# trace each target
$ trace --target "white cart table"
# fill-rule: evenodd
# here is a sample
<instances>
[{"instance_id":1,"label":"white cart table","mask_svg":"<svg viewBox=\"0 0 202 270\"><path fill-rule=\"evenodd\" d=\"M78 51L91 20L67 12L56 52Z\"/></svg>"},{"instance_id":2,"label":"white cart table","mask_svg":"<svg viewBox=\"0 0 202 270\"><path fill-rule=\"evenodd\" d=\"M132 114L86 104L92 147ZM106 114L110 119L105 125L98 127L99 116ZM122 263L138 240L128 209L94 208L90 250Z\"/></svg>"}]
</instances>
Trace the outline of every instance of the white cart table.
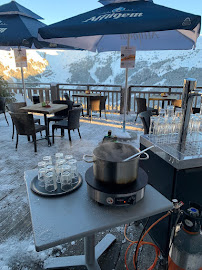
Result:
<instances>
[{"instance_id":1,"label":"white cart table","mask_svg":"<svg viewBox=\"0 0 202 270\"><path fill-rule=\"evenodd\" d=\"M32 192L30 188L30 184L32 180L37 174L37 170L25 171L25 181L27 186L27 190L30 208L36 251L41 251L77 239L84 238L84 255L76 256L63 257L47 259L44 264L45 269L69 267L74 266L85 265L88 270L101 270L97 261L104 251L115 241L115 237L111 234L106 235L100 243L95 247L94 242L95 233L127 223L143 219L150 216L172 209L172 203L149 185L146 186L145 197L134 206L120 207L100 206L89 198L87 194L87 185L85 181L85 173L90 165L83 162L78 162L78 168L83 178L83 183L81 187L73 193L59 197L41 197Z\"/></svg>"}]
</instances>

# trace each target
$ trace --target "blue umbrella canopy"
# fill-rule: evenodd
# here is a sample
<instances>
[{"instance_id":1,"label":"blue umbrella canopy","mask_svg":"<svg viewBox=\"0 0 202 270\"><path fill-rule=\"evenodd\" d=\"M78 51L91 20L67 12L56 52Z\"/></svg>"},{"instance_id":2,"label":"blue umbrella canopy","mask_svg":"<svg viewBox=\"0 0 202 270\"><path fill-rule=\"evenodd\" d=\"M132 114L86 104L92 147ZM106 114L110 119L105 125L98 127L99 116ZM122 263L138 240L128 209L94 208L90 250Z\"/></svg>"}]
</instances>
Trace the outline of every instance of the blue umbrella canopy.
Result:
<instances>
[{"instance_id":1,"label":"blue umbrella canopy","mask_svg":"<svg viewBox=\"0 0 202 270\"><path fill-rule=\"evenodd\" d=\"M17 47L21 46L22 47L39 49L42 48L70 48L67 46L65 46L51 43L50 41L47 42L39 41L37 35L38 37L38 29L41 27L46 26L45 24L33 18L21 15L0 15L0 46L2 49L2 46L9 47Z\"/></svg>"},{"instance_id":2,"label":"blue umbrella canopy","mask_svg":"<svg viewBox=\"0 0 202 270\"><path fill-rule=\"evenodd\" d=\"M8 3L0 6L0 15L16 14L30 17L34 19L43 19L43 18L39 16L30 10L24 7L15 1L12 1Z\"/></svg>"},{"instance_id":3,"label":"blue umbrella canopy","mask_svg":"<svg viewBox=\"0 0 202 270\"><path fill-rule=\"evenodd\" d=\"M130 35L130 45L136 47L136 50L161 50L190 49L194 47L200 32L201 17L199 16L155 4L151 1L140 0L109 4L97 9L85 13L62 21L39 29L39 34L43 40L51 39L55 42L92 51L119 51L121 46L125 46L129 33Z\"/></svg>"}]
</instances>

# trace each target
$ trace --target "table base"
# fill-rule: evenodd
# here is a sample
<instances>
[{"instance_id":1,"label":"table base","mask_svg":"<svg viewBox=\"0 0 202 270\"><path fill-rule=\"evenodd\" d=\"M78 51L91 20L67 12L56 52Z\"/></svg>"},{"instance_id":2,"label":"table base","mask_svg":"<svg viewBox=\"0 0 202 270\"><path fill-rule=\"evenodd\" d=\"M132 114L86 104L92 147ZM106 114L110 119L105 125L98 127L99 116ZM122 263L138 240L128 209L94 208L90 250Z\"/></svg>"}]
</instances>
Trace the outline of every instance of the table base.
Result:
<instances>
[{"instance_id":1,"label":"table base","mask_svg":"<svg viewBox=\"0 0 202 270\"><path fill-rule=\"evenodd\" d=\"M96 246L94 246L95 240L95 236L93 235L85 237L84 238L84 251L85 255L75 256L62 257L54 258L48 258L44 263L44 269L63 268L65 268L75 266L85 266L89 270L101 270L101 269L97 261L101 255L105 252L116 239L116 237L115 236L111 234L107 234Z\"/></svg>"}]
</instances>

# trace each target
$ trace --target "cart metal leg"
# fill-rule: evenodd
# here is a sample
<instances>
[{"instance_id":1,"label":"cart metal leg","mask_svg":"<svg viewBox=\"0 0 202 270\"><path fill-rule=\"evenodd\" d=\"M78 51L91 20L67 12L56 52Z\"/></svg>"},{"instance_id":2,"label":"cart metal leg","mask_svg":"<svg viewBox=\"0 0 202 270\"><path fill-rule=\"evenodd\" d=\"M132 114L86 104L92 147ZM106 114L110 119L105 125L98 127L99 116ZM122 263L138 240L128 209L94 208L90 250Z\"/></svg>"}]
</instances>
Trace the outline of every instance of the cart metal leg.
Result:
<instances>
[{"instance_id":1,"label":"cart metal leg","mask_svg":"<svg viewBox=\"0 0 202 270\"><path fill-rule=\"evenodd\" d=\"M63 268L65 268L75 266L86 266L87 270L101 270L101 269L97 261L102 254L103 254L105 250L109 248L112 243L116 240L115 236L111 234L107 234L95 247L95 235L84 237L84 255L76 256L61 257L55 258L51 258L47 259L44 263L44 269Z\"/></svg>"}]
</instances>

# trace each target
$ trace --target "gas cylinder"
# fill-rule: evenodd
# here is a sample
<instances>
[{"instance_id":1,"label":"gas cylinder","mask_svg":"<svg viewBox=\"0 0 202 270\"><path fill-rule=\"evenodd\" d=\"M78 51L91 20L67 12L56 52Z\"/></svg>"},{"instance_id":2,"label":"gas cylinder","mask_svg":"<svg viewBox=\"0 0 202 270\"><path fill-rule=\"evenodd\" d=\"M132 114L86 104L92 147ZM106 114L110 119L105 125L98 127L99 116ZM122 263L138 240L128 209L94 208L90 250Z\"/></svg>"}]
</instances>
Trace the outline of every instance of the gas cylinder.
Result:
<instances>
[{"instance_id":1,"label":"gas cylinder","mask_svg":"<svg viewBox=\"0 0 202 270\"><path fill-rule=\"evenodd\" d=\"M202 207L195 203L190 203L189 207L183 214L182 222L179 231L177 231L170 250L168 261L168 270L202 270L202 234L201 230L202 212Z\"/></svg>"}]
</instances>

